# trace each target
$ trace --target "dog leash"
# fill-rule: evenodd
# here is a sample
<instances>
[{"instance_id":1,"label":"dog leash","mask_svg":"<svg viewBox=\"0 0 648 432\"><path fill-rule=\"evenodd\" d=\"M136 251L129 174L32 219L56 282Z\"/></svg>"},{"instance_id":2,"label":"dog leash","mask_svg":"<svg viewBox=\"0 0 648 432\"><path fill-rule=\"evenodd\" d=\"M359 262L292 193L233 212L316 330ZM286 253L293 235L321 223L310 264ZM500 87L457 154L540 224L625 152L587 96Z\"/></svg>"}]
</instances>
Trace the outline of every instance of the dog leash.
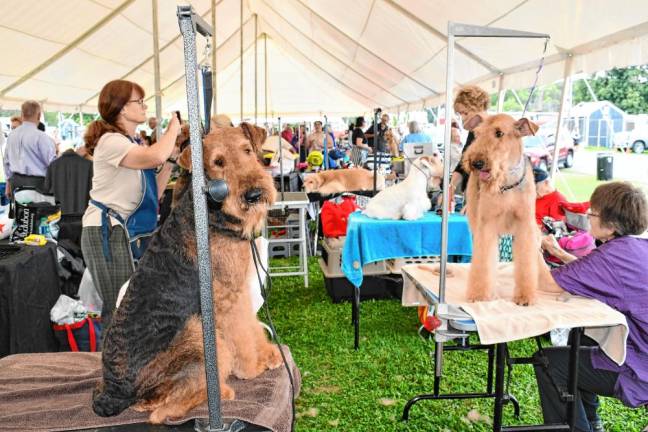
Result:
<instances>
[{"instance_id":1,"label":"dog leash","mask_svg":"<svg viewBox=\"0 0 648 432\"><path fill-rule=\"evenodd\" d=\"M534 82L531 88L529 95L525 104L521 117L524 117L526 113L529 104L536 88L540 73L543 70L545 57L547 49L549 38L545 38L544 48L541 59L539 63L538 69L536 71Z\"/></svg>"},{"instance_id":2,"label":"dog leash","mask_svg":"<svg viewBox=\"0 0 648 432\"><path fill-rule=\"evenodd\" d=\"M522 160L524 161L524 165L521 178L516 182L513 184L505 186L500 187L500 193L503 193L507 191L515 188L522 184L525 179L526 175L526 167L528 162L527 158L523 157Z\"/></svg>"}]
</instances>

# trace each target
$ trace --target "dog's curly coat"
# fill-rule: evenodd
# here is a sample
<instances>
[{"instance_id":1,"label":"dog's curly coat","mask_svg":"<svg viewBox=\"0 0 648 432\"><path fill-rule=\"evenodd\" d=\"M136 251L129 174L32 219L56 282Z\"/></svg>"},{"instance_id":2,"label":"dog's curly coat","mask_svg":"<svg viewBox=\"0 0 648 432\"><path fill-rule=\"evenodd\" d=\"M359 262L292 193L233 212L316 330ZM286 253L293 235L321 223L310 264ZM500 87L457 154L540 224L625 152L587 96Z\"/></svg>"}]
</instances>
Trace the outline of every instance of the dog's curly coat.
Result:
<instances>
[{"instance_id":1,"label":"dog's curly coat","mask_svg":"<svg viewBox=\"0 0 648 432\"><path fill-rule=\"evenodd\" d=\"M540 254L540 234L535 221L535 202L536 194L531 165L523 154L522 136L534 134L538 126L523 118L518 121L507 115L499 114L484 118L480 117L476 120L482 123L474 129L475 140L463 156L463 167L470 175L466 193L467 213L474 240L474 249L468 281L468 297L470 301L485 301L490 299L495 279L498 237L504 234L514 234L513 251L516 283L514 301L520 305L529 305L535 302L538 285L549 274Z\"/></svg>"},{"instance_id":2,"label":"dog's curly coat","mask_svg":"<svg viewBox=\"0 0 648 432\"><path fill-rule=\"evenodd\" d=\"M103 379L93 395L93 410L100 416L113 416L131 406L139 411L151 411L149 422L162 423L168 418L178 418L206 400L206 386L193 212L192 191L187 190L165 223L154 237L130 282L129 288L105 335L103 345ZM268 205L273 202L276 194L272 180L259 163L257 152L266 136L262 129L244 123L239 128L222 128L205 137L203 146L206 175L212 179L226 179L230 192L222 206L209 206L209 231L213 273L213 295L216 314L216 337L221 398L234 399L234 390L225 383L230 373L241 379L252 379L267 369L280 366L282 361L278 348L269 342L253 311L248 289L245 285L247 265L240 265L251 260L249 240L264 222ZM190 165L190 147L181 154L180 163L187 169Z\"/></svg>"}]
</instances>

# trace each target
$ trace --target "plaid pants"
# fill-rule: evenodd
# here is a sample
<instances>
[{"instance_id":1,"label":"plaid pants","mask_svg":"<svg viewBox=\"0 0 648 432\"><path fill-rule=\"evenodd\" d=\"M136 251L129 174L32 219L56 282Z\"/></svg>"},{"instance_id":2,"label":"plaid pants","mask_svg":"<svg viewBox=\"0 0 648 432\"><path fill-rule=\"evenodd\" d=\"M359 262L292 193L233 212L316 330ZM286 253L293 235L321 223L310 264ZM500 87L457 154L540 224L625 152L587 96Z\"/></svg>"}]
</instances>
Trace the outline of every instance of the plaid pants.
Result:
<instances>
[{"instance_id":1,"label":"plaid pants","mask_svg":"<svg viewBox=\"0 0 648 432\"><path fill-rule=\"evenodd\" d=\"M110 321L115 308L119 290L124 283L128 280L134 271L134 266L126 233L122 226L118 225L111 228L109 236L109 244L112 258L110 262L104 257L102 246L102 235L100 226L94 226L84 227L82 231L81 244L84 259L92 277L95 286L103 301L102 318L102 325L106 328Z\"/></svg>"}]
</instances>

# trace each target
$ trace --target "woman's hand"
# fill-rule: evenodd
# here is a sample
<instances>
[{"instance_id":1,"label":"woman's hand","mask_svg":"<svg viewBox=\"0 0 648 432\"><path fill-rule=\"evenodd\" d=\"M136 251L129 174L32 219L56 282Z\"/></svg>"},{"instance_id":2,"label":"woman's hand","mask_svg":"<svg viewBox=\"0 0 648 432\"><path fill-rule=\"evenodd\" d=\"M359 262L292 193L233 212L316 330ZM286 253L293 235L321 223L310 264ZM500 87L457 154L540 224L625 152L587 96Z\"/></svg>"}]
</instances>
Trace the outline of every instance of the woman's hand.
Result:
<instances>
[{"instance_id":1,"label":"woman's hand","mask_svg":"<svg viewBox=\"0 0 648 432\"><path fill-rule=\"evenodd\" d=\"M542 249L546 251L550 254L555 256L559 254L562 250L555 237L551 234L542 237L541 245Z\"/></svg>"}]
</instances>

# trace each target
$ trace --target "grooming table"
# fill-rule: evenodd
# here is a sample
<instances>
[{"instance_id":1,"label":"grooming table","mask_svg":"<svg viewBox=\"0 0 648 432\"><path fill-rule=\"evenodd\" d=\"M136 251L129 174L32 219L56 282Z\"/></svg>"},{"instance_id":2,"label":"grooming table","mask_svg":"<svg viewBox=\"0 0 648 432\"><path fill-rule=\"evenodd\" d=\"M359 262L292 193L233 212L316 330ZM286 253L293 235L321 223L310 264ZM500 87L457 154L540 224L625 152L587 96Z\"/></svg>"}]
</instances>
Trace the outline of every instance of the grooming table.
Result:
<instances>
[{"instance_id":1,"label":"grooming table","mask_svg":"<svg viewBox=\"0 0 648 432\"><path fill-rule=\"evenodd\" d=\"M441 254L441 217L432 212L426 212L423 218L411 221L403 220L385 220L369 218L358 211L353 213L349 217L347 228L347 234L342 253L342 271L347 278L355 287L354 298L352 304L352 320L355 331L354 345L357 350L359 346L360 301L360 289L363 279L362 267L367 264L378 261L397 258L427 256L436 256ZM448 222L448 255L472 256L472 238L466 216L457 214L450 214Z\"/></svg>"},{"instance_id":2,"label":"grooming table","mask_svg":"<svg viewBox=\"0 0 648 432\"><path fill-rule=\"evenodd\" d=\"M6 357L0 360L0 430L8 432L82 430L113 431L148 431L193 430L193 418L208 418L206 403L190 412L186 417L168 426L154 426L146 424L148 413L140 413L130 409L114 417L100 417L95 415L91 408L92 392L101 377L101 353L73 353L19 354ZM244 431L265 430L287 432L291 429L291 387L284 365L274 370L268 371L253 380L239 380L231 377L228 382L236 390L237 399L221 401L222 416L229 421L239 419L260 428L247 427ZM288 348L283 346L294 379L296 399L300 391L301 377Z\"/></svg>"},{"instance_id":3,"label":"grooming table","mask_svg":"<svg viewBox=\"0 0 648 432\"><path fill-rule=\"evenodd\" d=\"M435 309L443 324L435 331L435 341L442 342L458 339L461 343L443 349L454 350L483 349L488 351L488 372L486 393L439 394L440 379L435 376L434 393L415 396L407 402L402 417L407 421L412 405L421 400L482 398L494 398L493 431L571 430L572 424L549 426L534 425L502 427L502 413L504 405L509 402L514 403L516 416L520 413L515 397L505 393L504 382L505 369L515 364L532 364L533 360L529 358L509 358L506 342L539 336L555 328L571 328L569 393L564 395L568 401L568 412L573 413L573 397L577 390L577 376L574 372L578 363L580 340L582 332L598 342L602 350L619 365L625 361L625 347L628 331L626 320L623 314L596 300L565 294L539 293L537 304L528 307L518 306L512 302L514 284L513 263L499 263L497 270L497 281L493 301L473 303L466 302L466 286L470 264L449 264L446 282L446 304L438 303L439 264L415 264L402 267L404 282L402 302L403 306L414 306L427 305ZM468 337L470 332L478 332L481 345L469 346ZM495 386L493 390L493 368Z\"/></svg>"}]
</instances>

